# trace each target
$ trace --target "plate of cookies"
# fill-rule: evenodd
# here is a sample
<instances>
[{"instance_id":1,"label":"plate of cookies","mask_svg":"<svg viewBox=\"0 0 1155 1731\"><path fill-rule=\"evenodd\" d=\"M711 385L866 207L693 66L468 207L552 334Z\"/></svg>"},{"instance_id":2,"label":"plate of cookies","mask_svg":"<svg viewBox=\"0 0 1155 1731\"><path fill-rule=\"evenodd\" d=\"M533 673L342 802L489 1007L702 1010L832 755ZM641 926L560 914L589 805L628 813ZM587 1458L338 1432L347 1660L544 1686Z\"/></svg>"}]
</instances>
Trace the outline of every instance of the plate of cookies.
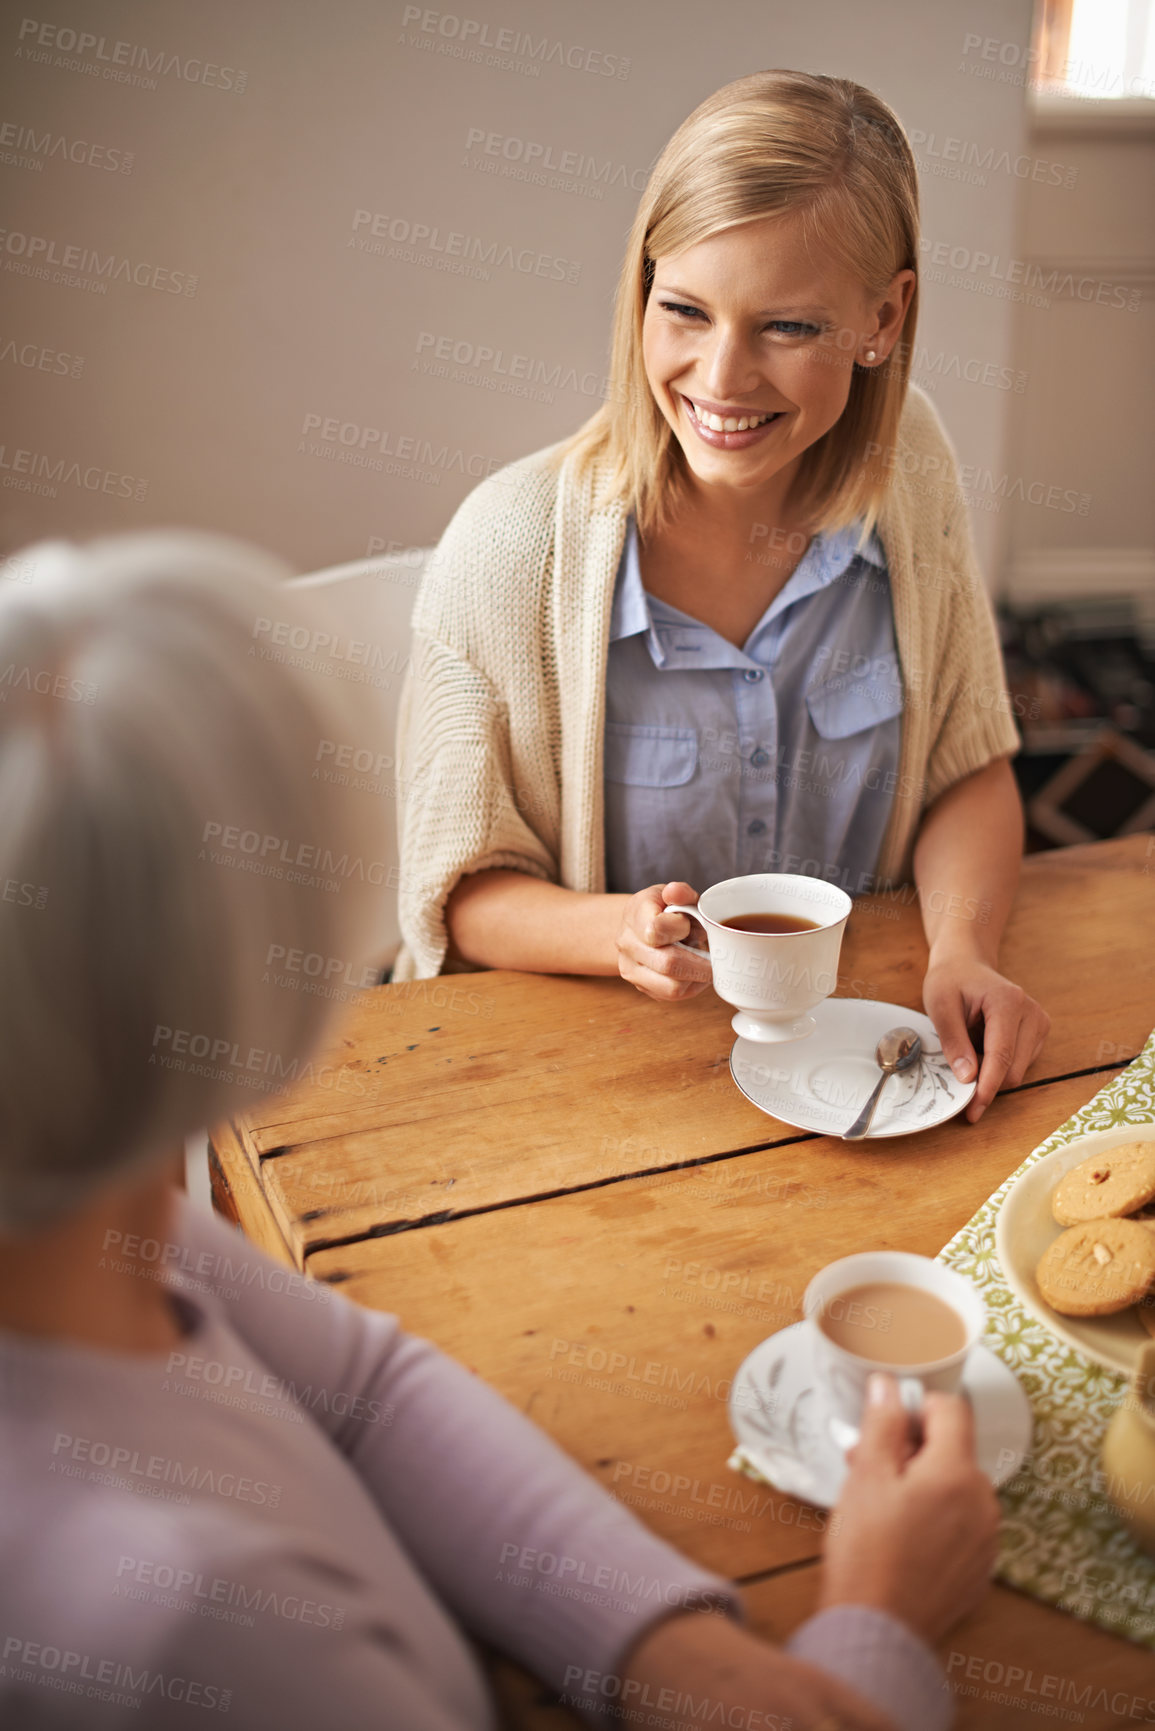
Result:
<instances>
[{"instance_id":1,"label":"plate of cookies","mask_svg":"<svg viewBox=\"0 0 1155 1731\"><path fill-rule=\"evenodd\" d=\"M1015 1182L1003 1203L996 1222L996 1250L1011 1290L1029 1312L1059 1338L1102 1365L1131 1375L1136 1368L1141 1348L1155 1336L1155 1126L1126 1126L1087 1135L1036 1162Z\"/></svg>"}]
</instances>

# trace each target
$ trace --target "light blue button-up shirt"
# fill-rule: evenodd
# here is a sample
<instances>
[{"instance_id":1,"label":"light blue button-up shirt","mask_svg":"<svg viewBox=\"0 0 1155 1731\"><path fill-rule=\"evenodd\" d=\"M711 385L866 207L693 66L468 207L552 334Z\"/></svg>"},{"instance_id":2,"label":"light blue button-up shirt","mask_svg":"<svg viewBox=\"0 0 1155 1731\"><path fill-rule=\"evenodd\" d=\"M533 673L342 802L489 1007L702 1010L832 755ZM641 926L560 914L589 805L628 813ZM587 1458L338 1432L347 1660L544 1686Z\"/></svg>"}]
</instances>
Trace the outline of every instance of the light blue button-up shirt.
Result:
<instances>
[{"instance_id":1,"label":"light blue button-up shirt","mask_svg":"<svg viewBox=\"0 0 1155 1731\"><path fill-rule=\"evenodd\" d=\"M853 895L870 889L897 781L903 689L895 642L889 578L884 551L875 536L857 553L858 527L817 537L740 649L692 617L645 593L639 564L635 523L631 519L616 581L608 652L605 764L607 890L622 893L681 878L700 890L730 876L769 871L799 872L837 882Z\"/></svg>"}]
</instances>

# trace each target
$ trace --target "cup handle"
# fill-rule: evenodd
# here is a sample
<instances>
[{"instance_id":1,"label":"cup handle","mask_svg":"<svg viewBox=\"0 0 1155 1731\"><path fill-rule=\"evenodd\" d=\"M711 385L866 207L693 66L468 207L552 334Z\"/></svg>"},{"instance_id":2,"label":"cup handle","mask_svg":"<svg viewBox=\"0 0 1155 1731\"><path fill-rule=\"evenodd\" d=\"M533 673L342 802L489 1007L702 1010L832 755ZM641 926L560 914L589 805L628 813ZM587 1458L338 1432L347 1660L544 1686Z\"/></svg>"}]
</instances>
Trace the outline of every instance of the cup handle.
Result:
<instances>
[{"instance_id":1,"label":"cup handle","mask_svg":"<svg viewBox=\"0 0 1155 1731\"><path fill-rule=\"evenodd\" d=\"M923 1415L926 1390L924 1386L916 1377L897 1377L901 1402L908 1414L916 1445L921 1447L925 1437Z\"/></svg>"},{"instance_id":2,"label":"cup handle","mask_svg":"<svg viewBox=\"0 0 1155 1731\"><path fill-rule=\"evenodd\" d=\"M921 1416L925 1393L924 1385L916 1378L910 1377L899 1377L898 1382L900 1397L904 1406L911 1415L917 1417Z\"/></svg>"},{"instance_id":3,"label":"cup handle","mask_svg":"<svg viewBox=\"0 0 1155 1731\"><path fill-rule=\"evenodd\" d=\"M901 1401L908 1414L914 1423L918 1438L921 1443L922 1412L925 1390L921 1382L914 1377L896 1377ZM861 1425L853 1425L834 1415L829 1421L830 1432L844 1453L857 1446L861 1436Z\"/></svg>"},{"instance_id":4,"label":"cup handle","mask_svg":"<svg viewBox=\"0 0 1155 1731\"><path fill-rule=\"evenodd\" d=\"M678 912L697 920L707 934L708 942L708 929L696 906L677 904L668 904L665 911ZM710 960L709 950L698 949L687 942L679 940L666 947L674 947L682 949L700 959Z\"/></svg>"}]
</instances>

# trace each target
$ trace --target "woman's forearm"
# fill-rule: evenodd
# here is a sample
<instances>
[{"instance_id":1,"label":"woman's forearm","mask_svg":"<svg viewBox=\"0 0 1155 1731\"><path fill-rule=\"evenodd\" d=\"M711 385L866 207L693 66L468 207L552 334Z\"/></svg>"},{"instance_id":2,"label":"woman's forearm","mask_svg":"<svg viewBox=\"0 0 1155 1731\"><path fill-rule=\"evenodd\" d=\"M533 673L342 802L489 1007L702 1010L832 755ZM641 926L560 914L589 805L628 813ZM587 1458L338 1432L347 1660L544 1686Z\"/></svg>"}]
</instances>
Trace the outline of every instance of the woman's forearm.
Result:
<instances>
[{"instance_id":1,"label":"woman's forearm","mask_svg":"<svg viewBox=\"0 0 1155 1731\"><path fill-rule=\"evenodd\" d=\"M932 960L947 953L964 951L994 966L1017 886L1023 843L1022 807L1010 762L1002 757L954 785L932 805L923 820L914 852L914 876L918 888L923 923Z\"/></svg>"},{"instance_id":2,"label":"woman's forearm","mask_svg":"<svg viewBox=\"0 0 1155 1731\"><path fill-rule=\"evenodd\" d=\"M484 967L566 974L616 976L619 970L615 941L629 896L579 893L514 870L489 870L461 878L445 905L451 958Z\"/></svg>"},{"instance_id":3,"label":"woman's forearm","mask_svg":"<svg viewBox=\"0 0 1155 1731\"><path fill-rule=\"evenodd\" d=\"M1041 1050L1050 1024L1046 1011L1019 985L999 972L999 946L1017 887L1023 840L1022 808L1009 759L999 759L950 788L927 812L915 849L914 868L929 949L928 967L923 983L923 1003L958 1081L977 1084L965 1111L969 1121L977 1122L1001 1088L1017 1088Z\"/></svg>"},{"instance_id":4,"label":"woman's forearm","mask_svg":"<svg viewBox=\"0 0 1155 1731\"><path fill-rule=\"evenodd\" d=\"M717 1725L763 1726L768 1731L797 1727L839 1726L845 1731L895 1731L895 1723L836 1676L774 1648L722 1616L694 1613L674 1616L657 1625L633 1648L624 1665L619 1697L625 1709L632 1702L646 1722L668 1731L706 1731Z\"/></svg>"}]
</instances>

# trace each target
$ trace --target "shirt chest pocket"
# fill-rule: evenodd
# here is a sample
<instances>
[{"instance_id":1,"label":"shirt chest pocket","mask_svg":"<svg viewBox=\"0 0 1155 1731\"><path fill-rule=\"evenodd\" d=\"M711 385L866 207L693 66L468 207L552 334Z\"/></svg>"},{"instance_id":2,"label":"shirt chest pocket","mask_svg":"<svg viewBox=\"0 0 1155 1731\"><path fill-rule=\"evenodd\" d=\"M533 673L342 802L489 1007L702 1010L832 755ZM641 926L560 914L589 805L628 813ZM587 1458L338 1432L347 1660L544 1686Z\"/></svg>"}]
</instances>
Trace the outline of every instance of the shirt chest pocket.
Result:
<instances>
[{"instance_id":1,"label":"shirt chest pocket","mask_svg":"<svg viewBox=\"0 0 1155 1731\"><path fill-rule=\"evenodd\" d=\"M697 732L692 729L610 722L605 729L605 775L607 780L637 787L664 788L684 786L694 777L698 760Z\"/></svg>"},{"instance_id":2,"label":"shirt chest pocket","mask_svg":"<svg viewBox=\"0 0 1155 1731\"><path fill-rule=\"evenodd\" d=\"M806 693L806 704L813 726L821 737L828 739L846 739L901 715L904 707L902 680L897 655L893 653L871 659L864 668L860 665L851 671L834 675L811 686Z\"/></svg>"}]
</instances>

